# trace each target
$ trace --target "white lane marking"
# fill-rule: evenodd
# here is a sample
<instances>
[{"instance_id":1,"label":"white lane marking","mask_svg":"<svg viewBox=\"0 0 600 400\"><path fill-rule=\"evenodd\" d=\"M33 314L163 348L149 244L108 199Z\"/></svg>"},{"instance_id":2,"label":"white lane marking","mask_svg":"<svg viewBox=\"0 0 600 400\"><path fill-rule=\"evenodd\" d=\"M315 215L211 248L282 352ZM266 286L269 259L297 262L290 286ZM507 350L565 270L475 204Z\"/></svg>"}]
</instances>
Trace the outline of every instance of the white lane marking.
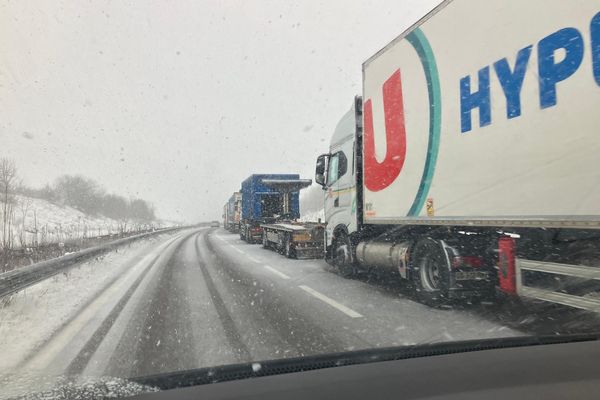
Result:
<instances>
[{"instance_id":1,"label":"white lane marking","mask_svg":"<svg viewBox=\"0 0 600 400\"><path fill-rule=\"evenodd\" d=\"M334 300L323 294L309 287L304 285L300 285L299 288L300 288L313 296L318 299L328 304L342 312L347 315L353 318L360 318L364 316L355 311Z\"/></svg>"},{"instance_id":2,"label":"white lane marking","mask_svg":"<svg viewBox=\"0 0 600 400\"><path fill-rule=\"evenodd\" d=\"M264 268L283 279L289 279L291 278L287 275L283 273L268 265L263 265Z\"/></svg>"},{"instance_id":3,"label":"white lane marking","mask_svg":"<svg viewBox=\"0 0 600 400\"><path fill-rule=\"evenodd\" d=\"M232 248L238 252L242 254L245 254L245 252L238 248L232 245L231 246Z\"/></svg>"},{"instance_id":4,"label":"white lane marking","mask_svg":"<svg viewBox=\"0 0 600 400\"><path fill-rule=\"evenodd\" d=\"M227 244L229 246L233 248L233 249L241 254L247 255L246 256L246 258L251 261L255 263L260 263L261 261L249 255L248 255L242 250L238 248L231 243L227 243L229 242L224 238L222 236L216 235L214 236L216 237Z\"/></svg>"},{"instance_id":5,"label":"white lane marking","mask_svg":"<svg viewBox=\"0 0 600 400\"><path fill-rule=\"evenodd\" d=\"M247 259L255 263L260 263L262 262L257 259L249 255L247 255Z\"/></svg>"}]
</instances>

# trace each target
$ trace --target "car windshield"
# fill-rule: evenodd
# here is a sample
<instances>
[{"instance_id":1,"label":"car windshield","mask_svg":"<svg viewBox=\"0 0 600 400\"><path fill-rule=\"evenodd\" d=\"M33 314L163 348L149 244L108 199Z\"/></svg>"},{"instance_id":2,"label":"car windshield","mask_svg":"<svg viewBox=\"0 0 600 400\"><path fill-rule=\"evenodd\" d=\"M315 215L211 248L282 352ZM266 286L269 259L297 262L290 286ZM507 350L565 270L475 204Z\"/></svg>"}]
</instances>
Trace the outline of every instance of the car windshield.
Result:
<instances>
[{"instance_id":1,"label":"car windshield","mask_svg":"<svg viewBox=\"0 0 600 400\"><path fill-rule=\"evenodd\" d=\"M406 346L476 344L491 339L560 338L600 332L600 170L597 163L600 146L600 6L593 0L580 1L566 9L561 0L519 0L275 1L67 1L29 2L5 0L0 7L0 399L35 394L78 397L62 388L84 388L84 396L121 396L187 385L167 378L183 371L202 371L209 383L217 367L237 365L253 377L268 373L269 363L288 360L296 366L333 357L372 354Z\"/></svg>"}]
</instances>

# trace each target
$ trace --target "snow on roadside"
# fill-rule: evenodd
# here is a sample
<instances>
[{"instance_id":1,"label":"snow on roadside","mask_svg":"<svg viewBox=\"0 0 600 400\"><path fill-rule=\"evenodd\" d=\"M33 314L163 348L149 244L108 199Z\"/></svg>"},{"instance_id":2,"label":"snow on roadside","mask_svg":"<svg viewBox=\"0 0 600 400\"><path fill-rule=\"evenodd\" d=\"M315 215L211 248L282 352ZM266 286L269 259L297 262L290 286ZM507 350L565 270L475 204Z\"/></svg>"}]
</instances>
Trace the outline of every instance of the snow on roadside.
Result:
<instances>
[{"instance_id":1,"label":"snow on roadside","mask_svg":"<svg viewBox=\"0 0 600 400\"><path fill-rule=\"evenodd\" d=\"M34 233L37 227L39 243L54 243L85 236L99 236L117 232L119 225L118 221L100 216L91 216L73 208L66 206L62 207L42 199L28 197L16 195L15 219L13 229L13 235L17 239L24 226L25 230L25 243L33 243ZM20 245L18 240L16 245Z\"/></svg>"},{"instance_id":2,"label":"snow on roadside","mask_svg":"<svg viewBox=\"0 0 600 400\"><path fill-rule=\"evenodd\" d=\"M99 292L115 278L121 274L139 258L147 253L159 241L163 242L168 235L161 235L132 243L129 247L122 247L101 257L86 262L32 286L6 299L0 299L0 374L9 373L27 358L36 348L44 343L87 302L96 297Z\"/></svg>"},{"instance_id":3,"label":"snow on roadside","mask_svg":"<svg viewBox=\"0 0 600 400\"><path fill-rule=\"evenodd\" d=\"M118 234L122 228L127 232L132 231L136 228L135 224L130 222L124 225L123 222L99 215L92 216L68 206L59 206L43 199L28 197L17 194L14 221L12 228L12 234L15 239L15 247L28 246L35 242L35 233L37 229L37 242L41 244L50 243L57 243L85 237L96 237L111 234ZM168 223L158 221L152 224L160 228ZM24 244L20 243L22 237Z\"/></svg>"}]
</instances>

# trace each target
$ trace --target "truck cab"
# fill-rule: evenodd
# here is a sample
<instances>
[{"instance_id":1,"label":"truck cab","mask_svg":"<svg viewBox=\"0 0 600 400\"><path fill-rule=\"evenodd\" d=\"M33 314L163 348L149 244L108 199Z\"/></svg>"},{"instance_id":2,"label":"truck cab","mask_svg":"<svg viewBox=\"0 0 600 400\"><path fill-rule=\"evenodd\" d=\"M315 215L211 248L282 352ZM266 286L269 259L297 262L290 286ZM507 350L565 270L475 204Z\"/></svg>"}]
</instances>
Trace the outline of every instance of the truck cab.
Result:
<instances>
[{"instance_id":1,"label":"truck cab","mask_svg":"<svg viewBox=\"0 0 600 400\"><path fill-rule=\"evenodd\" d=\"M325 238L326 258L327 262L334 262L337 257L339 263L350 265L354 257L349 244L356 239L359 226L359 216L358 209L361 205L357 189L357 182L358 172L361 167L357 151L357 140L361 119L356 117L360 114L360 97L357 97L352 107L337 124L329 148L329 153L321 155L317 160L316 177L317 183L321 184L324 192L324 209L326 225Z\"/></svg>"}]
</instances>

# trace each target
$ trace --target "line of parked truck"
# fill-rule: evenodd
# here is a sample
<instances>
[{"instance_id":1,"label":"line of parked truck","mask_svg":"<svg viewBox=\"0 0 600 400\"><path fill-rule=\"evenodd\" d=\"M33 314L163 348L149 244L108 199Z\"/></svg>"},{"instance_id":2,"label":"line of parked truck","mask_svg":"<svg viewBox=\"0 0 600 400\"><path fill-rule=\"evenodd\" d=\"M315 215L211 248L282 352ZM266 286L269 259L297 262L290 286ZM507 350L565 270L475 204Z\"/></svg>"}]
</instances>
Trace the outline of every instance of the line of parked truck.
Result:
<instances>
[{"instance_id":1,"label":"line of parked truck","mask_svg":"<svg viewBox=\"0 0 600 400\"><path fill-rule=\"evenodd\" d=\"M492 298L499 294L529 298L600 312L600 167L600 133L600 43L600 7L593 2L582 3L566 12L561 2L543 2L545 18L536 17L542 2L455 0L445 2L362 64L362 96L357 96L350 111L339 121L327 152L317 158L315 182L323 187L325 223L299 223L298 189L309 184L295 175L253 175L243 182L226 207L225 227L250 243L259 242L288 256L321 255L342 272L350 275L359 267L393 270L415 287L418 298L430 304L466 297ZM457 22L466 15L477 15L464 30ZM531 18L515 18L514 10Z\"/></svg>"}]
</instances>

